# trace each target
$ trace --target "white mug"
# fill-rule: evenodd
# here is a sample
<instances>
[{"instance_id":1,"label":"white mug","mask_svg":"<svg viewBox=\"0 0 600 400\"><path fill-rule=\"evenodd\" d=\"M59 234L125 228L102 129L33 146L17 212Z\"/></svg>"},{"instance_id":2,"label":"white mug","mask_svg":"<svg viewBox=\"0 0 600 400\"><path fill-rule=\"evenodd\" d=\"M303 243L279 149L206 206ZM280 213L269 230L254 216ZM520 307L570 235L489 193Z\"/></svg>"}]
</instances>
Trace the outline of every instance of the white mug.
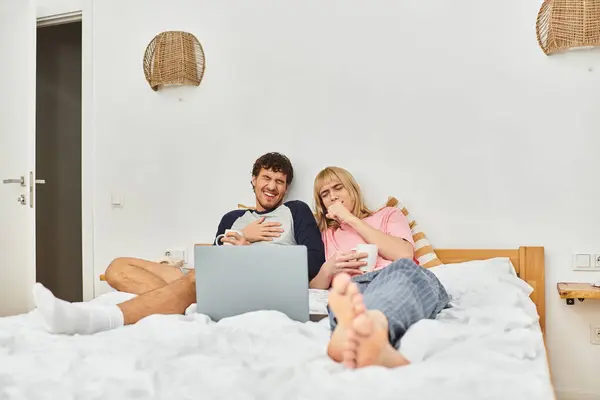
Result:
<instances>
[{"instance_id":1,"label":"white mug","mask_svg":"<svg viewBox=\"0 0 600 400\"><path fill-rule=\"evenodd\" d=\"M366 253L367 255L366 259L361 259L361 261L366 261L368 265L360 267L360 271L367 272L373 271L377 261L378 253L378 249L376 245L372 244L358 244L353 250L359 253Z\"/></svg>"},{"instance_id":2,"label":"white mug","mask_svg":"<svg viewBox=\"0 0 600 400\"><path fill-rule=\"evenodd\" d=\"M215 240L215 244L218 246L225 245L233 245L230 243L220 243L220 239L224 237L228 236L229 233L236 233L243 237L244 236L242 232L238 230L226 229L224 233L217 236Z\"/></svg>"}]
</instances>

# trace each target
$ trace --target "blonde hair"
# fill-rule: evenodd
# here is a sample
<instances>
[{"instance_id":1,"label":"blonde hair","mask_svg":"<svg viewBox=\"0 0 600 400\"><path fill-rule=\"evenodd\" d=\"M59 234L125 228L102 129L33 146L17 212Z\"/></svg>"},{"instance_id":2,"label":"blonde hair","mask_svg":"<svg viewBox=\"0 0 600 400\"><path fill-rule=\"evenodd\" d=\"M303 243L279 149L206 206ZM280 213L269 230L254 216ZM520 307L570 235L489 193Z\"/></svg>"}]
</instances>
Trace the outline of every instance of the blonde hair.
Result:
<instances>
[{"instance_id":1,"label":"blonde hair","mask_svg":"<svg viewBox=\"0 0 600 400\"><path fill-rule=\"evenodd\" d=\"M330 228L336 229L339 228L339 223L332 219L328 219L326 216L327 211L321 199L320 192L323 186L333 181L339 181L349 193L354 202L354 206L351 211L353 215L361 219L369 216L374 213L367 208L360 187L352 175L346 170L340 167L330 166L320 171L317 175L314 181L314 198L316 211L315 216L320 231L323 232Z\"/></svg>"}]
</instances>

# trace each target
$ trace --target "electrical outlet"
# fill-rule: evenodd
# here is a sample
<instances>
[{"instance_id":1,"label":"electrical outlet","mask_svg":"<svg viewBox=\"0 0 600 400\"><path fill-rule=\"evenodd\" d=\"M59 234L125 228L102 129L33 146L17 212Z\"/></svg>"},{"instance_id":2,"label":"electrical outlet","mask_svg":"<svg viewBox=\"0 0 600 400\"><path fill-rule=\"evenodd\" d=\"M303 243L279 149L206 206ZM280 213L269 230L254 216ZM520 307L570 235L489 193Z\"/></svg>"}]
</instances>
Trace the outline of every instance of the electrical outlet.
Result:
<instances>
[{"instance_id":1,"label":"electrical outlet","mask_svg":"<svg viewBox=\"0 0 600 400\"><path fill-rule=\"evenodd\" d=\"M185 264L186 262L187 264L186 251L184 248L170 248L172 249L167 249L164 254L166 256L172 258L170 259L179 260L183 260Z\"/></svg>"},{"instance_id":2,"label":"electrical outlet","mask_svg":"<svg viewBox=\"0 0 600 400\"><path fill-rule=\"evenodd\" d=\"M590 325L590 343L594 345L600 345L600 325Z\"/></svg>"},{"instance_id":3,"label":"electrical outlet","mask_svg":"<svg viewBox=\"0 0 600 400\"><path fill-rule=\"evenodd\" d=\"M593 264L593 268L600 269L600 253L596 253L598 254L594 254Z\"/></svg>"}]
</instances>

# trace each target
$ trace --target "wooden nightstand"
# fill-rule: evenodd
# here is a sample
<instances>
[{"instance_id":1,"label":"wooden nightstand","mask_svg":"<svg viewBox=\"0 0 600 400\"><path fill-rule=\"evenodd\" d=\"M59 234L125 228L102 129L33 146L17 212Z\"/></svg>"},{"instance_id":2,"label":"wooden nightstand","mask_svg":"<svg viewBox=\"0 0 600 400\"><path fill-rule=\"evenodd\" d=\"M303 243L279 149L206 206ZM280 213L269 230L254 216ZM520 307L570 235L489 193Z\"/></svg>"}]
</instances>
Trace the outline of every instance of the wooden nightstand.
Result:
<instances>
[{"instance_id":1,"label":"wooden nightstand","mask_svg":"<svg viewBox=\"0 0 600 400\"><path fill-rule=\"evenodd\" d=\"M592 286L593 285L589 283L573 282L557 282L557 290L559 294L561 299L565 299L568 305L573 305L575 298L582 302L586 299L593 299L600 300L600 288Z\"/></svg>"}]
</instances>

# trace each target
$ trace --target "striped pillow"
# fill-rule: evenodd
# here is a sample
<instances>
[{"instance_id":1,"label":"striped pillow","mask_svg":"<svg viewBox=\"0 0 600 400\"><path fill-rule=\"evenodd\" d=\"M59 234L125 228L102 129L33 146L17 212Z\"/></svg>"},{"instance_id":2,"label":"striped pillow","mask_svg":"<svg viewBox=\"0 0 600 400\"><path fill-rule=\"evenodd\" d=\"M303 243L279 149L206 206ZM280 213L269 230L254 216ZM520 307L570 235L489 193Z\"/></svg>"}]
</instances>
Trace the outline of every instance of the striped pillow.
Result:
<instances>
[{"instance_id":1,"label":"striped pillow","mask_svg":"<svg viewBox=\"0 0 600 400\"><path fill-rule=\"evenodd\" d=\"M423 268L430 268L444 264L437 256L425 233L424 233L405 207L394 197L389 197L386 206L389 207L398 207L408 220L415 244L415 257Z\"/></svg>"}]
</instances>

